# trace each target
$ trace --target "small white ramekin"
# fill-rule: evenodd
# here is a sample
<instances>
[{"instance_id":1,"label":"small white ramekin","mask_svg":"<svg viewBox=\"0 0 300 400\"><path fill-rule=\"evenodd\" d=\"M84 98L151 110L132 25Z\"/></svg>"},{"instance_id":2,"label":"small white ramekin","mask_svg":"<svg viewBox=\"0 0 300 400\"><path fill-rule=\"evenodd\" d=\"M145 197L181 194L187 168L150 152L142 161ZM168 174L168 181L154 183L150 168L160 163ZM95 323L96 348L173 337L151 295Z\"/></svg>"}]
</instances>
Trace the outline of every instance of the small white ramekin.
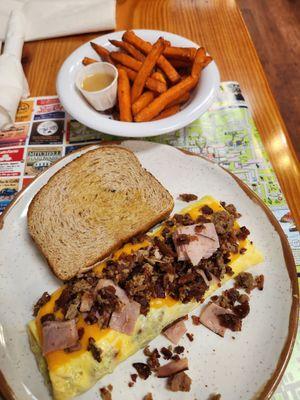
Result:
<instances>
[{"instance_id":1,"label":"small white ramekin","mask_svg":"<svg viewBox=\"0 0 300 400\"><path fill-rule=\"evenodd\" d=\"M75 80L75 84L77 88L91 105L98 111L104 111L113 107L116 103L117 95L117 91L118 71L112 64L105 62L96 62L83 67L78 73ZM114 78L111 84L105 88L98 91L87 91L82 88L82 84L85 77L96 73L107 73L111 74Z\"/></svg>"}]
</instances>

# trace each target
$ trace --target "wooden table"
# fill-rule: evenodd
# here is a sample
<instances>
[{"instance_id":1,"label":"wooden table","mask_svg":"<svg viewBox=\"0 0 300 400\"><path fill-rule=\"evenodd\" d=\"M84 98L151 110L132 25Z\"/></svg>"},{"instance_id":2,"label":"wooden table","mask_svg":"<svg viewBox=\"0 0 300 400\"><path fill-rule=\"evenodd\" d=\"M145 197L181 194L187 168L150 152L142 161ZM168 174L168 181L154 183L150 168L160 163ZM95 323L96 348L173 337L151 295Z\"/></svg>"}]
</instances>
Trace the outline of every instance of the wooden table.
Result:
<instances>
[{"instance_id":1,"label":"wooden table","mask_svg":"<svg viewBox=\"0 0 300 400\"><path fill-rule=\"evenodd\" d=\"M205 46L216 62L220 70L222 80L234 80L238 81L249 105L257 127L288 203L298 227L300 227L300 166L285 126L271 92L260 62L235 0L117 0L117 30L132 28L143 28L164 30L179 34ZM75 49L83 43L99 35L99 33L89 34L27 43L24 48L23 57L23 64L33 96L55 94L55 82L57 73L64 59Z\"/></svg>"}]
</instances>

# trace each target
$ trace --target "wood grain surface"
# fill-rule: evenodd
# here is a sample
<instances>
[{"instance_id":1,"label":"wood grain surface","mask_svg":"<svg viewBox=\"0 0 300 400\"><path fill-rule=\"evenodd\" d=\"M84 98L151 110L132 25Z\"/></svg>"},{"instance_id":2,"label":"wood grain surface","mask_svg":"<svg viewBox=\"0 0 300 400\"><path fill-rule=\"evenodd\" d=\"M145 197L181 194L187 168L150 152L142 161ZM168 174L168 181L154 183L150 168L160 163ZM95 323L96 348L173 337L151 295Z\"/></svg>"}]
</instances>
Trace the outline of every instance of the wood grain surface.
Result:
<instances>
[{"instance_id":1,"label":"wood grain surface","mask_svg":"<svg viewBox=\"0 0 300 400\"><path fill-rule=\"evenodd\" d=\"M281 186L298 227L300 226L300 165L283 121L269 87L262 67L235 0L118 0L117 5L117 30L132 28L158 29L168 31L182 35L206 47L215 60L220 70L222 80L234 80L238 81L245 96L264 144ZM33 96L55 94L55 81L58 70L65 58L81 44L99 35L100 33L89 34L27 43L24 48L23 57L23 64Z\"/></svg>"},{"instance_id":2,"label":"wood grain surface","mask_svg":"<svg viewBox=\"0 0 300 400\"><path fill-rule=\"evenodd\" d=\"M283 117L298 157L300 157L300 86L300 0L261 0L257 1L249 0L238 0L237 2L242 12L242 14L263 66L272 91L279 106L280 111Z\"/></svg>"}]
</instances>

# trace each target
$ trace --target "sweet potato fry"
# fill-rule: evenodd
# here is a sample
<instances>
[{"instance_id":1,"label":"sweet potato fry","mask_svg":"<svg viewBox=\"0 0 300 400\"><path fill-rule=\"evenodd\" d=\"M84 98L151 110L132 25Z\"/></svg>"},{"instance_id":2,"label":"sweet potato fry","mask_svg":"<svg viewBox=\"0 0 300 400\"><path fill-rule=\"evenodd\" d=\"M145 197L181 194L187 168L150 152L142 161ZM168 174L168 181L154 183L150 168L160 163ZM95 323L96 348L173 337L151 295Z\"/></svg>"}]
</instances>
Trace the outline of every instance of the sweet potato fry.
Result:
<instances>
[{"instance_id":1,"label":"sweet potato fry","mask_svg":"<svg viewBox=\"0 0 300 400\"><path fill-rule=\"evenodd\" d=\"M189 61L193 62L196 54L197 49L192 47L186 48L182 47L168 46L170 47L166 47L163 53L166 58L179 59L177 60Z\"/></svg>"},{"instance_id":2,"label":"sweet potato fry","mask_svg":"<svg viewBox=\"0 0 300 400\"><path fill-rule=\"evenodd\" d=\"M204 63L206 58L206 53L204 48L202 47L198 49L193 63L191 75L199 79L201 71L203 68Z\"/></svg>"},{"instance_id":3,"label":"sweet potato fry","mask_svg":"<svg viewBox=\"0 0 300 400\"><path fill-rule=\"evenodd\" d=\"M175 59L171 59L170 57L169 61L174 68L191 68L192 64L191 62L183 60Z\"/></svg>"},{"instance_id":4,"label":"sweet potato fry","mask_svg":"<svg viewBox=\"0 0 300 400\"><path fill-rule=\"evenodd\" d=\"M135 116L135 122L141 122L150 121L158 115L174 101L178 99L193 88L195 87L198 82L197 77L190 76L168 89L167 91L156 98L147 106L142 110Z\"/></svg>"},{"instance_id":5,"label":"sweet potato fry","mask_svg":"<svg viewBox=\"0 0 300 400\"><path fill-rule=\"evenodd\" d=\"M139 98L142 93L147 79L150 75L158 59L162 53L165 47L165 43L163 39L159 38L153 46L151 50L148 54L146 58L138 72L133 84L131 91L131 99L133 103Z\"/></svg>"},{"instance_id":6,"label":"sweet potato fry","mask_svg":"<svg viewBox=\"0 0 300 400\"><path fill-rule=\"evenodd\" d=\"M152 48L152 45L148 42L147 42L140 38L132 31L126 31L123 35L122 39L127 42L131 44L139 50L143 52L145 54L149 54ZM157 61L158 66L162 69L168 78L173 84L178 82L180 80L180 76L176 70L163 55L161 55Z\"/></svg>"},{"instance_id":7,"label":"sweet potato fry","mask_svg":"<svg viewBox=\"0 0 300 400\"><path fill-rule=\"evenodd\" d=\"M160 81L161 82L166 83L166 80L163 73L159 71L154 72L151 76L151 77Z\"/></svg>"},{"instance_id":8,"label":"sweet potato fry","mask_svg":"<svg viewBox=\"0 0 300 400\"><path fill-rule=\"evenodd\" d=\"M191 93L187 92L178 99L170 103L168 107L169 108L175 105L180 104L178 105L186 103L190 98L190 94Z\"/></svg>"},{"instance_id":9,"label":"sweet potato fry","mask_svg":"<svg viewBox=\"0 0 300 400\"><path fill-rule=\"evenodd\" d=\"M143 62L145 59L145 55L128 42L113 40L109 40L111 44L115 45L114 46L119 48L123 50L133 57L139 61Z\"/></svg>"},{"instance_id":10,"label":"sweet potato fry","mask_svg":"<svg viewBox=\"0 0 300 400\"><path fill-rule=\"evenodd\" d=\"M144 108L153 100L155 96L154 92L150 91L145 91L132 105L132 111L133 115L135 115L137 114Z\"/></svg>"},{"instance_id":11,"label":"sweet potato fry","mask_svg":"<svg viewBox=\"0 0 300 400\"><path fill-rule=\"evenodd\" d=\"M180 105L178 104L171 106L162 111L159 115L154 118L153 120L159 120L165 118L166 118L175 114L180 111Z\"/></svg>"},{"instance_id":12,"label":"sweet potato fry","mask_svg":"<svg viewBox=\"0 0 300 400\"><path fill-rule=\"evenodd\" d=\"M111 51L110 56L112 59L112 60L125 66L135 71L139 71L143 63L126 54L121 52L112 52Z\"/></svg>"},{"instance_id":13,"label":"sweet potato fry","mask_svg":"<svg viewBox=\"0 0 300 400\"><path fill-rule=\"evenodd\" d=\"M101 58L104 61L108 62L113 63L110 56L110 52L105 48L104 47L93 42L90 42L90 43L92 47Z\"/></svg>"},{"instance_id":14,"label":"sweet potato fry","mask_svg":"<svg viewBox=\"0 0 300 400\"><path fill-rule=\"evenodd\" d=\"M86 66L87 65L97 62L97 60L87 57L84 57L84 59L82 59L82 64Z\"/></svg>"},{"instance_id":15,"label":"sweet potato fry","mask_svg":"<svg viewBox=\"0 0 300 400\"><path fill-rule=\"evenodd\" d=\"M162 93L166 91L167 89L166 83L163 83L158 80L151 77L150 77L146 80L145 87L148 89L157 93ZM129 78L132 82L136 78L137 72L127 67L120 64L117 66L120 67L124 68L127 72Z\"/></svg>"},{"instance_id":16,"label":"sweet potato fry","mask_svg":"<svg viewBox=\"0 0 300 400\"><path fill-rule=\"evenodd\" d=\"M120 121L131 122L132 120L131 106L130 91L130 85L128 76L126 70L122 68L119 68L118 71L119 72L118 79L118 99L120 115Z\"/></svg>"}]
</instances>

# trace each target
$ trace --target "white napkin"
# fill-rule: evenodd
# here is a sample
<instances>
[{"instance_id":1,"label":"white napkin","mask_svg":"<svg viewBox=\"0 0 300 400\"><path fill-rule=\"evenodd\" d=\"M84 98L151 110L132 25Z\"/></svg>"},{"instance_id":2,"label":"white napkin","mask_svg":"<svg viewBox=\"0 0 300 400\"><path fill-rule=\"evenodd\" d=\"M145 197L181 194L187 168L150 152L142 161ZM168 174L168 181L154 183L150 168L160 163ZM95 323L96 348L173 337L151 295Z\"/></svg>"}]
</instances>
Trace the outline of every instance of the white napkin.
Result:
<instances>
[{"instance_id":1,"label":"white napkin","mask_svg":"<svg viewBox=\"0 0 300 400\"><path fill-rule=\"evenodd\" d=\"M13 125L18 104L21 98L29 96L28 85L20 62L22 53L23 43L27 41L64 36L111 29L115 28L115 0L0 0L0 55L1 53L1 40L5 42L4 50L0 58L0 129L7 128Z\"/></svg>"},{"instance_id":2,"label":"white napkin","mask_svg":"<svg viewBox=\"0 0 300 400\"><path fill-rule=\"evenodd\" d=\"M0 41L5 39L6 32L10 11L18 9L22 9L25 17L25 41L29 41L48 38L91 32L106 30L115 28L115 0L0 0Z\"/></svg>"},{"instance_id":3,"label":"white napkin","mask_svg":"<svg viewBox=\"0 0 300 400\"><path fill-rule=\"evenodd\" d=\"M23 13L17 10L12 12L9 20L8 27L3 54L0 57L0 129L9 128L14 122L17 109L20 99L29 96L29 91L27 81L24 74L21 63L21 59L25 30L24 18Z\"/></svg>"}]
</instances>

